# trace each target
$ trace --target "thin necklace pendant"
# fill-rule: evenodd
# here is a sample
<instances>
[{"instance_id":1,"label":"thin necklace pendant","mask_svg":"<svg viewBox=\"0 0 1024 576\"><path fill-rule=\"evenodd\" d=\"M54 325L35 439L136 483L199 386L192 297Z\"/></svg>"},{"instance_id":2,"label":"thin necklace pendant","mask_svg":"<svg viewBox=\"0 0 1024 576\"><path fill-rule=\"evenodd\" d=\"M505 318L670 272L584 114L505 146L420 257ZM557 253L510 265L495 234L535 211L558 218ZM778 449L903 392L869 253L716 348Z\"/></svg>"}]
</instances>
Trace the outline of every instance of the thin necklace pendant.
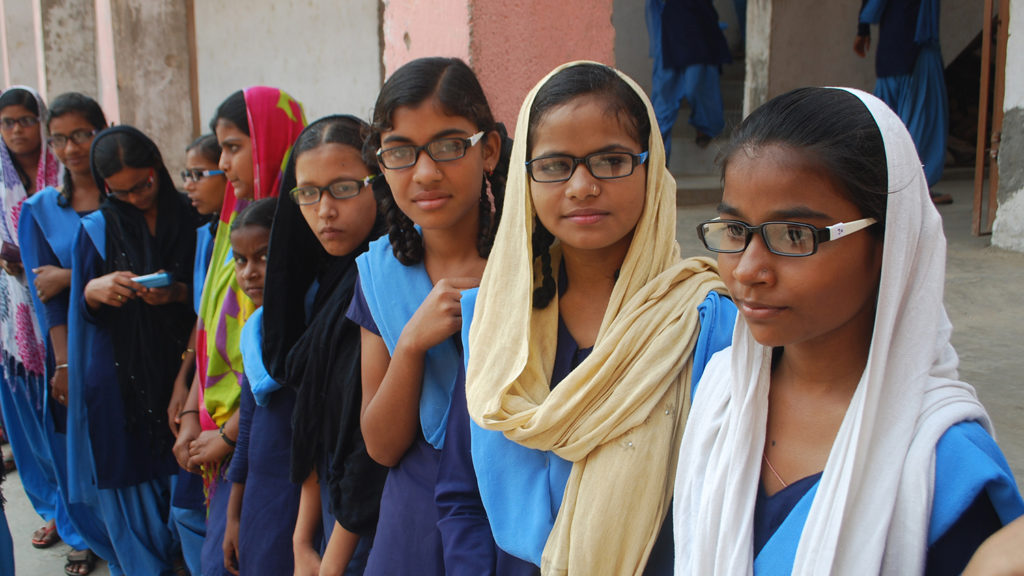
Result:
<instances>
[{"instance_id":1,"label":"thin necklace pendant","mask_svg":"<svg viewBox=\"0 0 1024 576\"><path fill-rule=\"evenodd\" d=\"M770 461L767 456L766 451L763 451L763 459L770 471L782 486L784 488L788 488L789 484L783 480Z\"/></svg>"}]
</instances>

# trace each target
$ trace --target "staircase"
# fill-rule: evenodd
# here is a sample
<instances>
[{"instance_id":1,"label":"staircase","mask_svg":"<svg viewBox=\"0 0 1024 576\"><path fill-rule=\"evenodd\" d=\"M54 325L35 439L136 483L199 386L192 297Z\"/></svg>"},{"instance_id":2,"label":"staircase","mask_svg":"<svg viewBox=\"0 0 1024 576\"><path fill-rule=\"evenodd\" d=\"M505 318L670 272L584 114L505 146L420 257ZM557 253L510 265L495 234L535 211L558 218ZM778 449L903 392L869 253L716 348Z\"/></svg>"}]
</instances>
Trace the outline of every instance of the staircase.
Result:
<instances>
[{"instance_id":1,"label":"staircase","mask_svg":"<svg viewBox=\"0 0 1024 576\"><path fill-rule=\"evenodd\" d=\"M691 107L685 102L672 131L672 156L668 166L677 182L677 205L692 205L718 203L721 195L721 171L716 161L720 149L726 144L733 129L742 120L745 61L741 56L731 64L723 66L721 82L725 122L725 127L721 135L713 140L706 148L702 149L695 144L696 131L688 122Z\"/></svg>"}]
</instances>

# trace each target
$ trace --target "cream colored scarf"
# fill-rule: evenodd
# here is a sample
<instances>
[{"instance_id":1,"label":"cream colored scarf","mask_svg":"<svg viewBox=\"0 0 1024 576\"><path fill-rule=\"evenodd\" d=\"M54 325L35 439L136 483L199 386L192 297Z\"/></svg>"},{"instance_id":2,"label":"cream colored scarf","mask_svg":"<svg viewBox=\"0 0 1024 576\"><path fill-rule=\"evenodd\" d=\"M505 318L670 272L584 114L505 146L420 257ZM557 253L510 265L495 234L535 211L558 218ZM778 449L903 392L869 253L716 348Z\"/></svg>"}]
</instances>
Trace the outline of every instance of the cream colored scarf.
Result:
<instances>
[{"instance_id":1,"label":"cream colored scarf","mask_svg":"<svg viewBox=\"0 0 1024 576\"><path fill-rule=\"evenodd\" d=\"M665 167L665 155L653 110L642 90L630 78L619 74L645 100L651 125L645 206L605 313L592 354L553 390L549 389L557 342L558 300L539 310L531 307L535 276L531 239L535 215L525 168L529 111L538 89L559 70L579 63L569 63L553 71L529 93L519 115L502 222L484 274L470 332L470 355L466 386L470 416L483 428L502 431L509 439L530 448L552 452L574 463L562 504L543 553L542 574L640 574L667 513L671 498L679 444L688 412L692 353L699 330L697 307L711 290L725 292L714 261L702 257L681 261L675 235L675 181Z\"/></svg>"}]
</instances>

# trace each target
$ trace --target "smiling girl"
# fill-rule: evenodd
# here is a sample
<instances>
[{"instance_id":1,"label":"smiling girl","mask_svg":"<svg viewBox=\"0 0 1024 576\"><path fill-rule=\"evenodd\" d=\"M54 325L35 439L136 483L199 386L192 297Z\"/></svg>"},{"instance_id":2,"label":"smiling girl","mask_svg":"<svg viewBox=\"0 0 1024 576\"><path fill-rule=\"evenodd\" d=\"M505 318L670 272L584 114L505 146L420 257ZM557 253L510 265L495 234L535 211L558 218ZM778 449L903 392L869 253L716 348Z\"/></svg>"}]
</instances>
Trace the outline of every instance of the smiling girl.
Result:
<instances>
[{"instance_id":1,"label":"smiling girl","mask_svg":"<svg viewBox=\"0 0 1024 576\"><path fill-rule=\"evenodd\" d=\"M945 238L911 137L898 117L880 100L855 90L806 88L780 96L758 109L741 124L724 154L724 190L718 218L702 223L698 230L706 247L719 254L720 271L741 313L732 347L713 358L699 386L681 450L676 485L675 529L677 574L959 574L981 541L1024 511L1011 471L991 435L991 423L973 388L957 379L957 356L949 342L951 327L943 305Z\"/></svg>"},{"instance_id":2,"label":"smiling girl","mask_svg":"<svg viewBox=\"0 0 1024 576\"><path fill-rule=\"evenodd\" d=\"M369 456L390 469L380 507L380 518L366 574L445 574L434 493L453 389L460 372L461 356L454 338L460 327L459 291L475 286L483 271L500 214L505 170L501 165L502 139L477 79L467 65L458 59L424 58L405 64L385 83L376 102L370 136L365 147L367 164L379 163L385 178L378 181L384 196L389 236L371 243L369 251L357 258L360 286L347 316L362 327L362 399L361 428Z\"/></svg>"},{"instance_id":3,"label":"smiling girl","mask_svg":"<svg viewBox=\"0 0 1024 576\"><path fill-rule=\"evenodd\" d=\"M69 320L69 452L72 499L95 499L112 542L120 569L129 574L157 574L171 571L175 541L168 526L171 480L177 469L171 450L173 440L166 419L166 407L194 317L188 301L197 221L185 197L177 192L155 144L146 135L127 125L105 130L95 137L91 150L91 166L96 182L108 195L97 211L85 216L74 243ZM148 288L132 280L136 276L163 271L171 277L167 287Z\"/></svg>"},{"instance_id":4,"label":"smiling girl","mask_svg":"<svg viewBox=\"0 0 1024 576\"><path fill-rule=\"evenodd\" d=\"M480 497L499 549L516 558L498 565L499 574L670 574L672 556L669 517L672 481L679 439L689 410L690 384L710 354L727 343L733 321L733 306L716 292L724 290L712 261L702 258L681 259L675 236L675 183L665 166L664 150L649 101L635 82L607 66L585 62L562 65L537 84L520 109L505 215L474 307L464 296L463 318L472 315L465 391L472 425L472 464L478 479Z\"/></svg>"},{"instance_id":5,"label":"smiling girl","mask_svg":"<svg viewBox=\"0 0 1024 576\"><path fill-rule=\"evenodd\" d=\"M72 244L81 217L97 209L104 195L90 172L89 151L95 134L106 127L106 119L98 103L86 96L74 92L61 95L54 99L47 118L50 145L65 167L63 182L59 187L48 187L33 195L22 205L18 232L26 278L34 287L36 314L53 360L48 366L51 400L47 428L51 434L50 452L60 490L61 504L71 521L58 526L62 539L74 549L68 556L66 572L73 574L87 574L96 561L91 548L105 558L114 558L110 540L95 511L89 504L68 500L66 414L68 393L67 354L69 289L71 281Z\"/></svg>"}]
</instances>

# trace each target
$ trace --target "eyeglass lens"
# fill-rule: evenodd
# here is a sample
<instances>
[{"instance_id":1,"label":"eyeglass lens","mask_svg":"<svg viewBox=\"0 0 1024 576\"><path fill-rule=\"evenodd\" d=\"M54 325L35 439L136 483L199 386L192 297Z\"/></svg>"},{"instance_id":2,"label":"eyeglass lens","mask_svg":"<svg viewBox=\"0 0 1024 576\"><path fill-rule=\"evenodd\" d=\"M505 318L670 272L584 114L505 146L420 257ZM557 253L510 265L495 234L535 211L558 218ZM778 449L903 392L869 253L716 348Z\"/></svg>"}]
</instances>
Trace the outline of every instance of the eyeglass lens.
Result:
<instances>
[{"instance_id":1,"label":"eyeglass lens","mask_svg":"<svg viewBox=\"0 0 1024 576\"><path fill-rule=\"evenodd\" d=\"M445 162L457 160L465 156L467 148L479 140L482 133L478 133L471 138L443 138L432 141L422 146L409 145L397 146L380 150L379 158L386 169L398 169L412 166L418 162L419 151L426 151L429 157L436 162Z\"/></svg>"},{"instance_id":2,"label":"eyeglass lens","mask_svg":"<svg viewBox=\"0 0 1024 576\"><path fill-rule=\"evenodd\" d=\"M753 234L760 232L769 250L775 253L790 255L808 255L814 253L816 248L815 228L807 224L798 223L776 222L767 223L754 227L739 222L727 221L707 222L701 225L701 235L706 247L710 250L718 252L742 252L748 246Z\"/></svg>"},{"instance_id":3,"label":"eyeglass lens","mask_svg":"<svg viewBox=\"0 0 1024 576\"><path fill-rule=\"evenodd\" d=\"M552 155L535 159L527 163L528 169L532 178L538 182L560 182L570 180L578 165L584 164L593 177L600 179L611 179L627 177L632 174L636 165L646 160L646 153L636 155L624 152L608 152L591 154L583 158L578 158L568 155Z\"/></svg>"},{"instance_id":4,"label":"eyeglass lens","mask_svg":"<svg viewBox=\"0 0 1024 576\"><path fill-rule=\"evenodd\" d=\"M39 118L34 116L24 116L17 118L3 118L0 122L0 126L6 130L12 130L16 124L26 128L33 126L39 123Z\"/></svg>"},{"instance_id":5,"label":"eyeglass lens","mask_svg":"<svg viewBox=\"0 0 1024 576\"><path fill-rule=\"evenodd\" d=\"M66 146L69 141L79 145L85 144L87 142L96 134L96 130L76 130L69 135L57 134L51 136L48 140L51 146L58 148L62 148Z\"/></svg>"}]
</instances>

